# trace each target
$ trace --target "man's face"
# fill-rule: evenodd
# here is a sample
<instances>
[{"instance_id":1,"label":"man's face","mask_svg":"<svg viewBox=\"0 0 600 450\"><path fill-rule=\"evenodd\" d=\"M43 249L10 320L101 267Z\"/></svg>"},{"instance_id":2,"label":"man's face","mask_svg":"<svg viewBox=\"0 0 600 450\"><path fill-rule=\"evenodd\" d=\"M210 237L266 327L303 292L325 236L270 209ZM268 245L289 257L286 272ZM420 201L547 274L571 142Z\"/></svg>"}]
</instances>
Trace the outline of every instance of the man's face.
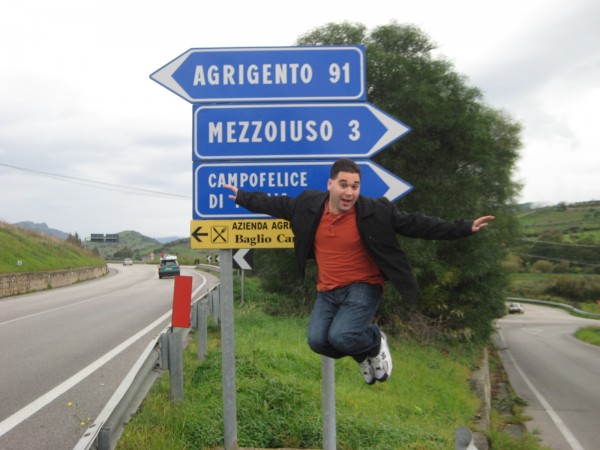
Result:
<instances>
[{"instance_id":1,"label":"man's face","mask_svg":"<svg viewBox=\"0 0 600 450\"><path fill-rule=\"evenodd\" d=\"M342 214L352 209L355 204L360 192L360 175L357 173L343 172L339 172L336 178L328 180L329 202L328 204L330 212L336 215Z\"/></svg>"}]
</instances>

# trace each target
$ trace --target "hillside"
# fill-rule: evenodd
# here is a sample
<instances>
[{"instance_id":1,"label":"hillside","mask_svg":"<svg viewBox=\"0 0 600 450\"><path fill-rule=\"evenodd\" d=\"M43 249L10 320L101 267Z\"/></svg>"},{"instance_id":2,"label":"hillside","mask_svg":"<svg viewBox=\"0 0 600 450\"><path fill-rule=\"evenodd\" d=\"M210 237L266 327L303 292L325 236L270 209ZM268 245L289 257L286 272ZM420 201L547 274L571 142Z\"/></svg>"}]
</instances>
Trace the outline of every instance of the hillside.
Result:
<instances>
[{"instance_id":1,"label":"hillside","mask_svg":"<svg viewBox=\"0 0 600 450\"><path fill-rule=\"evenodd\" d=\"M562 266L561 272L577 270L578 271L600 273L600 202L587 202L583 203L568 204L562 203L552 206L543 207L522 211L517 215L525 236L515 250L528 264L532 264L536 261L544 260L553 264ZM546 264L550 270L550 265Z\"/></svg>"},{"instance_id":2,"label":"hillside","mask_svg":"<svg viewBox=\"0 0 600 450\"><path fill-rule=\"evenodd\" d=\"M19 273L45 271L104 265L105 261L92 254L81 247L61 239L49 236L35 231L22 228L2 222L0 222L0 273Z\"/></svg>"},{"instance_id":3,"label":"hillside","mask_svg":"<svg viewBox=\"0 0 600 450\"><path fill-rule=\"evenodd\" d=\"M594 240L600 244L600 201L585 202L570 204L560 203L556 205L523 210L517 216L524 229L525 235L531 238L538 238L544 235L557 233L563 236L564 240L571 242L575 242L582 239Z\"/></svg>"}]
</instances>

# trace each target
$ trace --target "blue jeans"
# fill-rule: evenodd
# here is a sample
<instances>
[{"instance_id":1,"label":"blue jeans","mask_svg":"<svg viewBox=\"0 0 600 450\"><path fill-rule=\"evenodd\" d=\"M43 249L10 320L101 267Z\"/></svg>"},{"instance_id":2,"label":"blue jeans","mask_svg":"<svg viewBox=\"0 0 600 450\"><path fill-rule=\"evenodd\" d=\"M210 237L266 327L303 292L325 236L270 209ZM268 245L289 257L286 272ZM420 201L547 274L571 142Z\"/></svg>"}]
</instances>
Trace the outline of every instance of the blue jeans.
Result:
<instances>
[{"instance_id":1,"label":"blue jeans","mask_svg":"<svg viewBox=\"0 0 600 450\"><path fill-rule=\"evenodd\" d=\"M362 283L355 283L329 291L318 292L316 300L311 314L307 336L308 345L316 353L336 359L346 356L352 356L358 363L370 356L375 356L379 350L381 338L381 334L377 325L371 323L381 300L382 290L381 286Z\"/></svg>"}]
</instances>

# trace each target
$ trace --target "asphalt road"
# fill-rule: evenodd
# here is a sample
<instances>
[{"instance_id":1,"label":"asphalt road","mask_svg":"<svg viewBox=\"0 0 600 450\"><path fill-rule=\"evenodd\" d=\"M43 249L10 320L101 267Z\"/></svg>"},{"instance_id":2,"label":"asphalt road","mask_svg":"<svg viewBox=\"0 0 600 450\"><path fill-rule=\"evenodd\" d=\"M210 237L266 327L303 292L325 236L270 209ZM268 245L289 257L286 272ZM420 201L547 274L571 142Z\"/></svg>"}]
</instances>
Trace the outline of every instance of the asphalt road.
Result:
<instances>
[{"instance_id":1,"label":"asphalt road","mask_svg":"<svg viewBox=\"0 0 600 450\"><path fill-rule=\"evenodd\" d=\"M600 327L600 321L575 317L560 309L528 304L524 304L525 311L523 315L508 315L498 321L497 345L511 384L516 393L528 403L524 413L533 419L525 423L529 431L539 433L544 444L555 450L592 450L600 448L600 347L582 342L575 338L574 334L577 329L588 326Z\"/></svg>"},{"instance_id":2,"label":"asphalt road","mask_svg":"<svg viewBox=\"0 0 600 450\"><path fill-rule=\"evenodd\" d=\"M103 408L127 373L151 340L170 324L174 279L158 279L156 265L111 266L111 273L106 277L68 287L8 298L0 300L0 450L72 449L83 433ZM217 277L183 268L182 275L194 275L193 298L198 298L217 282Z\"/></svg>"}]
</instances>

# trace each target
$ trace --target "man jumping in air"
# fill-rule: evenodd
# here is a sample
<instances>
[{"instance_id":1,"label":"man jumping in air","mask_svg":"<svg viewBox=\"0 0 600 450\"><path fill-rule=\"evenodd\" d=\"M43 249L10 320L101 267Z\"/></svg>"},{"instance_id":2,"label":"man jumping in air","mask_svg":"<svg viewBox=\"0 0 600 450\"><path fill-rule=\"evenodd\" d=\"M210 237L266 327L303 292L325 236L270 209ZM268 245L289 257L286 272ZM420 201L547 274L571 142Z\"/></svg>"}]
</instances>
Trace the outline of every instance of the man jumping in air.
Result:
<instances>
[{"instance_id":1,"label":"man jumping in air","mask_svg":"<svg viewBox=\"0 0 600 450\"><path fill-rule=\"evenodd\" d=\"M250 211L288 220L294 234L294 252L301 276L304 277L307 258L315 258L318 267L317 294L309 322L307 341L313 352L335 359L350 356L359 363L365 382L370 384L387 380L391 376L393 365L385 334L372 322L381 299L385 280L389 280L407 301L414 301L418 295L418 287L407 257L398 245L396 234L413 238L449 240L470 236L487 226L495 217L488 215L469 221L462 220L451 222L417 213L404 212L386 198L373 198L360 195L361 169L353 160L341 159L333 163L326 191L306 190L294 198L286 196L270 196L261 192L249 192L227 184L223 186L234 193L228 197Z\"/></svg>"}]
</instances>

